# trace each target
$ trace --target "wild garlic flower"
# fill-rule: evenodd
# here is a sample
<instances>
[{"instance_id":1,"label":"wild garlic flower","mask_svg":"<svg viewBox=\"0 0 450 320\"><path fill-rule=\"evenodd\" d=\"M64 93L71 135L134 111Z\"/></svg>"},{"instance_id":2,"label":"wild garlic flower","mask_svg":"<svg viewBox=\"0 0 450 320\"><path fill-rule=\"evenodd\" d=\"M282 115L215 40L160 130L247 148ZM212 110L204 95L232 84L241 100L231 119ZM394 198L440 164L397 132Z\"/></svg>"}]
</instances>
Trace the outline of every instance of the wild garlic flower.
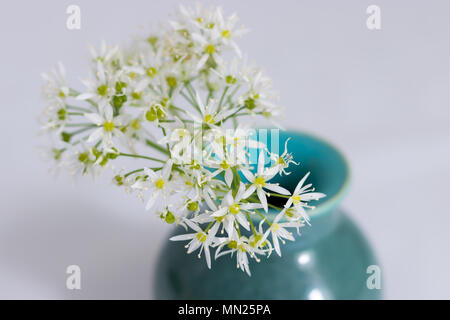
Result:
<instances>
[{"instance_id":1,"label":"wild garlic flower","mask_svg":"<svg viewBox=\"0 0 450 320\"><path fill-rule=\"evenodd\" d=\"M248 31L238 23L237 15L226 16L218 7L205 8L198 5L193 8L181 7L175 18L163 27L122 46L101 44L100 48L91 48L90 76L81 81L81 89L67 85L63 64L43 75L45 104L42 127L51 137L52 142L46 153L57 168L64 168L74 175L89 175L96 177L105 172L112 172L112 183L145 201L145 208L165 223L191 229L195 232L175 236L170 240L187 241L188 253L196 251L204 255L208 267L212 266L211 251L215 250L214 258L236 254L236 266L250 275L250 263L269 256L274 249L281 256L280 242L295 239L289 230L301 228L305 221L309 223L307 211L313 208L308 202L324 197L302 179L291 195L289 187L270 182L275 178L287 173L291 164L297 165L286 144L283 154L269 150L265 141L259 141L249 122L259 116L274 122L282 109L278 104L278 97L272 86L272 82L262 68L247 63L238 45L238 39ZM274 220L268 213L269 209L280 212ZM118 161L125 158L135 161L128 165ZM286 204L271 201L274 197L285 200Z\"/></svg>"},{"instance_id":2,"label":"wild garlic flower","mask_svg":"<svg viewBox=\"0 0 450 320\"><path fill-rule=\"evenodd\" d=\"M282 195L290 195L290 192L286 189L282 187L277 184L269 183L267 182L278 174L278 171L273 168L268 169L264 167L265 161L265 156L262 150L259 155L258 164L258 168L256 174L254 174L249 171L245 169L242 170L243 175L245 176L250 183L249 187L245 192L243 196L245 198L251 195L256 191L258 197L263 207L266 212L268 211L268 206L265 189L269 190Z\"/></svg>"}]
</instances>

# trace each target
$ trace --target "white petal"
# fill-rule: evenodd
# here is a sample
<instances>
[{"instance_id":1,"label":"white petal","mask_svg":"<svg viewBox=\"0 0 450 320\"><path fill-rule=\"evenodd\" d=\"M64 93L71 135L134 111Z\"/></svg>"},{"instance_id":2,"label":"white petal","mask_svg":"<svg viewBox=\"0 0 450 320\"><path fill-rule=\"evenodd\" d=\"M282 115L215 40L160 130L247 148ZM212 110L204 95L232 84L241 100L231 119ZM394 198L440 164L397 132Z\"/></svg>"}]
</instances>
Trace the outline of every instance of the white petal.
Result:
<instances>
[{"instance_id":1,"label":"white petal","mask_svg":"<svg viewBox=\"0 0 450 320\"><path fill-rule=\"evenodd\" d=\"M233 179L233 173L231 169L227 169L225 172L225 180L228 186L231 186Z\"/></svg>"},{"instance_id":2,"label":"white petal","mask_svg":"<svg viewBox=\"0 0 450 320\"><path fill-rule=\"evenodd\" d=\"M95 97L95 95L91 93L83 93L79 95L76 98L76 100L85 100L90 99L94 97Z\"/></svg>"},{"instance_id":3,"label":"white petal","mask_svg":"<svg viewBox=\"0 0 450 320\"><path fill-rule=\"evenodd\" d=\"M296 187L294 191L294 194L298 194L298 193L300 190L303 184L308 177L310 173L309 171L300 181Z\"/></svg>"},{"instance_id":4,"label":"white petal","mask_svg":"<svg viewBox=\"0 0 450 320\"><path fill-rule=\"evenodd\" d=\"M314 192L313 193L309 193L303 194L301 196L301 200L304 201L317 200L326 196L326 195L322 193L318 193Z\"/></svg>"},{"instance_id":5,"label":"white petal","mask_svg":"<svg viewBox=\"0 0 450 320\"><path fill-rule=\"evenodd\" d=\"M208 268L211 269L211 260L209 248L207 245L204 245L204 252Z\"/></svg>"},{"instance_id":6,"label":"white petal","mask_svg":"<svg viewBox=\"0 0 450 320\"><path fill-rule=\"evenodd\" d=\"M215 223L212 228L208 231L208 236L210 239L211 241L214 238L220 226L220 223Z\"/></svg>"},{"instance_id":7,"label":"white petal","mask_svg":"<svg viewBox=\"0 0 450 320\"><path fill-rule=\"evenodd\" d=\"M260 201L266 213L267 211L268 213L268 208L266 196L264 192L261 188L257 188L257 194Z\"/></svg>"},{"instance_id":8,"label":"white petal","mask_svg":"<svg viewBox=\"0 0 450 320\"><path fill-rule=\"evenodd\" d=\"M255 176L249 171L245 169L242 169L241 171L244 176L249 182L253 182L255 180Z\"/></svg>"},{"instance_id":9,"label":"white petal","mask_svg":"<svg viewBox=\"0 0 450 320\"><path fill-rule=\"evenodd\" d=\"M153 194L150 198L146 205L145 209L148 210L149 210L153 207L155 203L157 198L156 194Z\"/></svg>"},{"instance_id":10,"label":"white petal","mask_svg":"<svg viewBox=\"0 0 450 320\"><path fill-rule=\"evenodd\" d=\"M264 186L264 188L268 189L277 193L284 195L290 195L290 192L286 189L285 188L278 186L280 185L266 183Z\"/></svg>"},{"instance_id":11,"label":"white petal","mask_svg":"<svg viewBox=\"0 0 450 320\"><path fill-rule=\"evenodd\" d=\"M181 241L190 240L196 237L196 233L190 233L192 234L187 234L175 236L172 237L168 240L175 241Z\"/></svg>"},{"instance_id":12,"label":"white petal","mask_svg":"<svg viewBox=\"0 0 450 320\"><path fill-rule=\"evenodd\" d=\"M237 221L247 230L250 230L250 225L248 221L244 215L240 212L235 216Z\"/></svg>"},{"instance_id":13,"label":"white petal","mask_svg":"<svg viewBox=\"0 0 450 320\"><path fill-rule=\"evenodd\" d=\"M264 207L261 204L257 203L246 203L239 206L244 210L249 210L258 209Z\"/></svg>"},{"instance_id":14,"label":"white petal","mask_svg":"<svg viewBox=\"0 0 450 320\"><path fill-rule=\"evenodd\" d=\"M278 239L276 235L273 235L272 238L273 240L273 244L276 252L281 258L281 252L279 243Z\"/></svg>"},{"instance_id":15,"label":"white petal","mask_svg":"<svg viewBox=\"0 0 450 320\"><path fill-rule=\"evenodd\" d=\"M191 253L200 247L202 243L200 241L196 240L192 241L188 249L187 253L189 254Z\"/></svg>"},{"instance_id":16,"label":"white petal","mask_svg":"<svg viewBox=\"0 0 450 320\"><path fill-rule=\"evenodd\" d=\"M258 165L257 172L259 175L263 174L265 162L265 159L264 150L261 150L259 154L258 161Z\"/></svg>"},{"instance_id":17,"label":"white petal","mask_svg":"<svg viewBox=\"0 0 450 320\"><path fill-rule=\"evenodd\" d=\"M213 213L211 216L214 217L220 217L226 214L228 209L225 207L223 207Z\"/></svg>"},{"instance_id":18,"label":"white petal","mask_svg":"<svg viewBox=\"0 0 450 320\"><path fill-rule=\"evenodd\" d=\"M240 202L240 201L242 198L245 191L245 185L241 180L240 185L238 191L236 195L235 200L236 202Z\"/></svg>"},{"instance_id":19,"label":"white petal","mask_svg":"<svg viewBox=\"0 0 450 320\"><path fill-rule=\"evenodd\" d=\"M172 169L173 160L169 159L162 170L162 176L166 181L169 177Z\"/></svg>"},{"instance_id":20,"label":"white petal","mask_svg":"<svg viewBox=\"0 0 450 320\"><path fill-rule=\"evenodd\" d=\"M224 222L225 229L229 237L234 234L233 229L234 231L234 217L229 215L230 216L227 216Z\"/></svg>"},{"instance_id":21,"label":"white petal","mask_svg":"<svg viewBox=\"0 0 450 320\"><path fill-rule=\"evenodd\" d=\"M192 229L198 232L203 232L201 228L190 220L189 219L185 219L184 222Z\"/></svg>"},{"instance_id":22,"label":"white petal","mask_svg":"<svg viewBox=\"0 0 450 320\"><path fill-rule=\"evenodd\" d=\"M113 109L112 107L109 103L105 105L104 108L105 119L110 122L113 120Z\"/></svg>"},{"instance_id":23,"label":"white petal","mask_svg":"<svg viewBox=\"0 0 450 320\"><path fill-rule=\"evenodd\" d=\"M93 113L87 113L83 115L92 122L97 125L101 125L103 123L103 119L99 114Z\"/></svg>"},{"instance_id":24,"label":"white petal","mask_svg":"<svg viewBox=\"0 0 450 320\"><path fill-rule=\"evenodd\" d=\"M99 128L97 129L91 133L87 141L87 143L92 143L96 141L101 138L103 130L102 128Z\"/></svg>"},{"instance_id":25,"label":"white petal","mask_svg":"<svg viewBox=\"0 0 450 320\"><path fill-rule=\"evenodd\" d=\"M235 202L234 201L232 194L232 191L230 190L225 196L223 200L223 204L230 206L231 205Z\"/></svg>"},{"instance_id":26,"label":"white petal","mask_svg":"<svg viewBox=\"0 0 450 320\"><path fill-rule=\"evenodd\" d=\"M256 186L255 185L251 185L244 193L242 196L242 199L245 199L252 195L256 189Z\"/></svg>"}]
</instances>

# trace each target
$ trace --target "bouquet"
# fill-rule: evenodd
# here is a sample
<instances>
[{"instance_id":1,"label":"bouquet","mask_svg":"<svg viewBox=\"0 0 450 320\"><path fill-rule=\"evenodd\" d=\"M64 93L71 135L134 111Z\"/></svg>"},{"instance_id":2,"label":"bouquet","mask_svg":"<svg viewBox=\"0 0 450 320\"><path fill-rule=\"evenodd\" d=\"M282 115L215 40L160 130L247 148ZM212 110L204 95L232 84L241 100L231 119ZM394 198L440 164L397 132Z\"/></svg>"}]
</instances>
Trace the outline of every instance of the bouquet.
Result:
<instances>
[{"instance_id":1,"label":"bouquet","mask_svg":"<svg viewBox=\"0 0 450 320\"><path fill-rule=\"evenodd\" d=\"M187 233L171 237L172 241L187 241L187 253L198 252L199 257L204 256L207 266L211 269L211 255L216 259L225 255L236 256L237 267L250 275L249 261L269 257L274 250L281 257L280 242L295 241L293 233L310 222L306 209L311 207L308 202L326 196L317 192L306 181L309 173L300 180L293 191L271 181L277 176L289 174L289 166L297 164L287 149L287 141L283 153L268 148L266 141L253 139L256 131L247 125L249 118L262 117L274 121L281 115L282 109L277 103L277 96L272 87L271 80L261 68L247 63L235 41L248 31L238 24L237 15L225 17L221 8L181 7L169 24L144 37L140 37L123 46L109 46L103 43L99 49L91 49L91 76L81 83L85 86L80 91L66 84L64 67L60 64L49 73L43 75L46 106L43 112L43 130L51 136L53 143L47 150L56 168L66 168L71 174L97 176L106 170L112 172L112 181L127 192L135 194L145 201L145 208L155 213L163 222L184 227ZM122 158L131 159L126 168L115 165ZM270 197L280 198L285 204L277 205L270 201Z\"/></svg>"}]
</instances>

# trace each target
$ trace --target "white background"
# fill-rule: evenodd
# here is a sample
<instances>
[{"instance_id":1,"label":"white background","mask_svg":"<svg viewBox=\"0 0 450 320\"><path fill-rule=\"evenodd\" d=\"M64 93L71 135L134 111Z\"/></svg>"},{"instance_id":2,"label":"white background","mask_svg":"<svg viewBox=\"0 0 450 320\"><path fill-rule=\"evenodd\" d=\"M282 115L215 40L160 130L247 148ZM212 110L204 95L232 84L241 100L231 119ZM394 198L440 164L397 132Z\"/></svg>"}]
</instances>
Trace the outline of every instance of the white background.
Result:
<instances>
[{"instance_id":1,"label":"white background","mask_svg":"<svg viewBox=\"0 0 450 320\"><path fill-rule=\"evenodd\" d=\"M450 7L448 1L242 1L222 1L226 13L238 12L242 22L252 31L240 42L243 50L272 76L288 115L283 123L287 127L314 132L337 144L349 158L353 171L353 186L343 205L366 233L382 262L386 298L450 298L449 253L450 121ZM180 1L15 1L4 2L0 11L0 80L1 104L0 165L0 298L152 298L151 280L158 252L169 231L133 197L125 195L122 190L109 185L106 178L95 183L86 178L73 183L66 173L55 179L49 176L46 163L37 158L37 117L43 105L40 95L42 82L39 73L49 70L58 60L64 62L74 84L87 73L88 44L98 44L101 39L121 43L151 21L164 21ZM68 291L65 287L65 268L72 263L82 267L82 291ZM381 6L382 31L369 31L366 27L366 9L371 3ZM78 31L66 30L66 8L70 3L81 6L82 28Z\"/></svg>"}]
</instances>

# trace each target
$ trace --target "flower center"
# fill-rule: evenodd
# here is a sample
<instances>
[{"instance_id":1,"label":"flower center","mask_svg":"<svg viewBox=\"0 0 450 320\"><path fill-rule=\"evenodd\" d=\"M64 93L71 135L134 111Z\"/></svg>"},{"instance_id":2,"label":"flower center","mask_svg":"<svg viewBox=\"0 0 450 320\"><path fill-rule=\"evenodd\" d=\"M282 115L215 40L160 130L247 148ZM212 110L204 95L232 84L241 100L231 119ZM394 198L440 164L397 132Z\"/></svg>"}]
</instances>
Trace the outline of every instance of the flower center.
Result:
<instances>
[{"instance_id":1,"label":"flower center","mask_svg":"<svg viewBox=\"0 0 450 320\"><path fill-rule=\"evenodd\" d=\"M157 74L157 72L156 68L152 67L150 67L146 70L146 74L150 77L152 78L153 77Z\"/></svg>"},{"instance_id":2,"label":"flower center","mask_svg":"<svg viewBox=\"0 0 450 320\"><path fill-rule=\"evenodd\" d=\"M261 234L256 234L254 237L253 241L252 241L249 243L252 247L256 247L259 241L262 239L263 235ZM263 241L260 245L260 247L264 247L266 245L266 241Z\"/></svg>"},{"instance_id":3,"label":"flower center","mask_svg":"<svg viewBox=\"0 0 450 320\"><path fill-rule=\"evenodd\" d=\"M205 51L206 53L211 55L212 54L215 52L215 48L214 45L210 44L206 46Z\"/></svg>"},{"instance_id":4,"label":"flower center","mask_svg":"<svg viewBox=\"0 0 450 320\"><path fill-rule=\"evenodd\" d=\"M238 204L234 204L229 207L229 212L234 215L238 214L240 211L240 206Z\"/></svg>"},{"instance_id":5,"label":"flower center","mask_svg":"<svg viewBox=\"0 0 450 320\"><path fill-rule=\"evenodd\" d=\"M108 87L106 85L102 85L98 87L97 90L98 94L101 96L105 96L107 93Z\"/></svg>"},{"instance_id":6,"label":"flower center","mask_svg":"<svg viewBox=\"0 0 450 320\"><path fill-rule=\"evenodd\" d=\"M131 124L132 128L136 130L139 130L141 127L140 121L137 119L135 119Z\"/></svg>"},{"instance_id":7,"label":"flower center","mask_svg":"<svg viewBox=\"0 0 450 320\"><path fill-rule=\"evenodd\" d=\"M203 231L202 233L198 233L197 235L197 239L201 242L205 242L207 239L207 237L205 233Z\"/></svg>"},{"instance_id":8,"label":"flower center","mask_svg":"<svg viewBox=\"0 0 450 320\"><path fill-rule=\"evenodd\" d=\"M279 225L275 223L276 224L272 224L272 229L273 231L277 231L279 229Z\"/></svg>"},{"instance_id":9,"label":"flower center","mask_svg":"<svg viewBox=\"0 0 450 320\"><path fill-rule=\"evenodd\" d=\"M168 87L172 87L172 88L177 86L177 79L174 77L168 77L166 78L167 84L170 86Z\"/></svg>"},{"instance_id":10,"label":"flower center","mask_svg":"<svg viewBox=\"0 0 450 320\"><path fill-rule=\"evenodd\" d=\"M64 120L66 119L66 115L67 113L66 109L62 108L57 111L58 119L60 120Z\"/></svg>"},{"instance_id":11,"label":"flower center","mask_svg":"<svg viewBox=\"0 0 450 320\"><path fill-rule=\"evenodd\" d=\"M164 180L162 179L158 179L155 183L156 188L160 189L164 189L163 188L165 184Z\"/></svg>"},{"instance_id":12,"label":"flower center","mask_svg":"<svg viewBox=\"0 0 450 320\"><path fill-rule=\"evenodd\" d=\"M205 123L212 124L214 124L215 121L212 115L206 114L208 115L205 115L204 119Z\"/></svg>"},{"instance_id":13,"label":"flower center","mask_svg":"<svg viewBox=\"0 0 450 320\"><path fill-rule=\"evenodd\" d=\"M103 125L105 131L110 132L114 129L114 123L112 122L105 122Z\"/></svg>"},{"instance_id":14,"label":"flower center","mask_svg":"<svg viewBox=\"0 0 450 320\"><path fill-rule=\"evenodd\" d=\"M228 84L235 84L237 80L236 78L230 75L227 75L225 79Z\"/></svg>"},{"instance_id":15,"label":"flower center","mask_svg":"<svg viewBox=\"0 0 450 320\"><path fill-rule=\"evenodd\" d=\"M193 211L194 211L198 210L199 206L197 202L189 202L187 206L188 210Z\"/></svg>"},{"instance_id":16,"label":"flower center","mask_svg":"<svg viewBox=\"0 0 450 320\"><path fill-rule=\"evenodd\" d=\"M224 216L216 217L215 216L215 220L219 222L223 222L225 218L225 214Z\"/></svg>"},{"instance_id":17,"label":"flower center","mask_svg":"<svg viewBox=\"0 0 450 320\"><path fill-rule=\"evenodd\" d=\"M301 199L300 195L296 195L292 197L293 203L296 204L300 203Z\"/></svg>"},{"instance_id":18,"label":"flower center","mask_svg":"<svg viewBox=\"0 0 450 320\"><path fill-rule=\"evenodd\" d=\"M172 212L168 211L164 219L168 224L171 224L175 222L175 217Z\"/></svg>"},{"instance_id":19,"label":"flower center","mask_svg":"<svg viewBox=\"0 0 450 320\"><path fill-rule=\"evenodd\" d=\"M231 36L231 32L228 30L223 30L222 33L222 37L225 37L223 38L229 39Z\"/></svg>"},{"instance_id":20,"label":"flower center","mask_svg":"<svg viewBox=\"0 0 450 320\"><path fill-rule=\"evenodd\" d=\"M224 159L220 165L220 167L224 170L226 170L230 167L228 163L227 163Z\"/></svg>"},{"instance_id":21,"label":"flower center","mask_svg":"<svg viewBox=\"0 0 450 320\"><path fill-rule=\"evenodd\" d=\"M78 157L78 160L83 163L87 163L89 161L89 157L87 153L80 153Z\"/></svg>"},{"instance_id":22,"label":"flower center","mask_svg":"<svg viewBox=\"0 0 450 320\"><path fill-rule=\"evenodd\" d=\"M237 242L233 240L231 241L226 245L231 249L236 249L237 247Z\"/></svg>"},{"instance_id":23,"label":"flower center","mask_svg":"<svg viewBox=\"0 0 450 320\"><path fill-rule=\"evenodd\" d=\"M292 218L294 216L294 212L293 208L290 208L285 211L285 216L290 217L288 218Z\"/></svg>"},{"instance_id":24,"label":"flower center","mask_svg":"<svg viewBox=\"0 0 450 320\"><path fill-rule=\"evenodd\" d=\"M265 185L265 179L263 177L259 176L255 179L254 183L259 186L262 187Z\"/></svg>"}]
</instances>

